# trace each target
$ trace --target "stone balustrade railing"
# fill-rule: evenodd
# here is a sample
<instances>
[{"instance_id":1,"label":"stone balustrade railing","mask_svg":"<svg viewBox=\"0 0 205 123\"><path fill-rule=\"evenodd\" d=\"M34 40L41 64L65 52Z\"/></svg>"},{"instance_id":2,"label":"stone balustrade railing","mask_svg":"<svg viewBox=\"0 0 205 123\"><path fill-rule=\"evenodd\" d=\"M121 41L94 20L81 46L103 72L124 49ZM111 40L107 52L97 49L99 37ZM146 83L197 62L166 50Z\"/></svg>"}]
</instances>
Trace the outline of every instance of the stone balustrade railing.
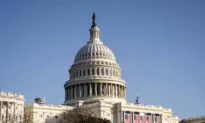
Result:
<instances>
[{"instance_id":1,"label":"stone balustrade railing","mask_svg":"<svg viewBox=\"0 0 205 123\"><path fill-rule=\"evenodd\" d=\"M24 95L21 95L14 92L10 92L0 91L0 96L5 97L11 97L12 99L12 97L20 99L24 99Z\"/></svg>"},{"instance_id":2,"label":"stone balustrade railing","mask_svg":"<svg viewBox=\"0 0 205 123\"><path fill-rule=\"evenodd\" d=\"M172 112L172 109L168 108L165 108L161 106L150 105L140 104L130 103L126 103L127 105L134 106L138 106L140 108L149 109L162 110L170 112Z\"/></svg>"},{"instance_id":3,"label":"stone balustrade railing","mask_svg":"<svg viewBox=\"0 0 205 123\"><path fill-rule=\"evenodd\" d=\"M81 80L96 79L107 79L112 80L121 81L125 83L126 82L122 79L118 77L110 76L105 76L95 75L97 76L93 75L91 76L87 76L77 77L72 80L76 81Z\"/></svg>"},{"instance_id":4,"label":"stone balustrade railing","mask_svg":"<svg viewBox=\"0 0 205 123\"><path fill-rule=\"evenodd\" d=\"M50 108L54 108L67 109L72 109L74 107L69 106L59 105L45 104L39 104L35 103L34 106L37 107Z\"/></svg>"}]
</instances>

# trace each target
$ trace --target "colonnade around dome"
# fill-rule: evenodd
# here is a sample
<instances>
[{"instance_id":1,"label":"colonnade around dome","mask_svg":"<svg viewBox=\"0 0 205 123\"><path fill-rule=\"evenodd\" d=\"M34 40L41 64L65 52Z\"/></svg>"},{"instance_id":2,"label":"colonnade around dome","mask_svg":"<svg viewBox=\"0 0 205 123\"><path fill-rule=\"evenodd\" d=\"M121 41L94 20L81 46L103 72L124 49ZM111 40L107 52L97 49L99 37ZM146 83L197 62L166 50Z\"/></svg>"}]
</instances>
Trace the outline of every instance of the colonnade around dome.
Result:
<instances>
[{"instance_id":1,"label":"colonnade around dome","mask_svg":"<svg viewBox=\"0 0 205 123\"><path fill-rule=\"evenodd\" d=\"M102 97L106 97L121 98L125 98L126 92L126 87L123 85L118 84L106 83L98 82L100 83L94 82L95 83L88 82L90 83L83 83L72 85L67 87L65 91L66 99L67 100L80 98L95 97L93 96L98 97L98 96Z\"/></svg>"}]
</instances>

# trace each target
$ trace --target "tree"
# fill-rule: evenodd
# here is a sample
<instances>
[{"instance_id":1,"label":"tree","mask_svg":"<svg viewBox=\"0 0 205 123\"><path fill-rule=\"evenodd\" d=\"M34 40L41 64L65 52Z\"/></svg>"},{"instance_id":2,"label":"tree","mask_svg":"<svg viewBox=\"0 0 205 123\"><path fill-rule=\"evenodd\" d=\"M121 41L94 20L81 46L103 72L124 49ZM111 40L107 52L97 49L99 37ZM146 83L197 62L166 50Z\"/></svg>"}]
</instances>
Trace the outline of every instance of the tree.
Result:
<instances>
[{"instance_id":1,"label":"tree","mask_svg":"<svg viewBox=\"0 0 205 123\"><path fill-rule=\"evenodd\" d=\"M60 117L61 117L59 121L57 122L60 123L112 123L109 120L101 118L96 117L91 114L95 114L94 113L90 111L88 107L84 106L79 106L81 107L77 107L72 110L70 110L61 114Z\"/></svg>"}]
</instances>

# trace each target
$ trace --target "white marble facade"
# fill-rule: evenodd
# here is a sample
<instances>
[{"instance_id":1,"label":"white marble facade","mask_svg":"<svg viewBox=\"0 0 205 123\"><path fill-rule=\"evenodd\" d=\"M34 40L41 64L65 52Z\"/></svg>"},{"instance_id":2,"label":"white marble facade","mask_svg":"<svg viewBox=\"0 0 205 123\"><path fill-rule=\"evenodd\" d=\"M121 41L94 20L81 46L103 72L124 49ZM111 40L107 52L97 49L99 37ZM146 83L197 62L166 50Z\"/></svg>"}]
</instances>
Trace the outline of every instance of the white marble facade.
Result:
<instances>
[{"instance_id":1,"label":"white marble facade","mask_svg":"<svg viewBox=\"0 0 205 123\"><path fill-rule=\"evenodd\" d=\"M22 122L24 117L23 118L24 114L24 96L22 95L16 94L18 93L10 92L0 91L0 123L20 123Z\"/></svg>"}]
</instances>

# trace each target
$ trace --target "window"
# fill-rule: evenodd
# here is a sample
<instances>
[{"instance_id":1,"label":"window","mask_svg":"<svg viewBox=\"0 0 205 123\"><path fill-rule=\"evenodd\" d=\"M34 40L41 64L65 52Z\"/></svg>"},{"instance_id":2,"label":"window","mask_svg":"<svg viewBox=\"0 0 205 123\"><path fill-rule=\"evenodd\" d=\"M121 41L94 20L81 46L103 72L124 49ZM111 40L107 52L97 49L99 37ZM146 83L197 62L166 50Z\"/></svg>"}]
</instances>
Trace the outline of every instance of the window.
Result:
<instances>
[{"instance_id":1,"label":"window","mask_svg":"<svg viewBox=\"0 0 205 123\"><path fill-rule=\"evenodd\" d=\"M99 69L98 67L97 69L97 75L99 75L100 74Z\"/></svg>"},{"instance_id":2,"label":"window","mask_svg":"<svg viewBox=\"0 0 205 123\"><path fill-rule=\"evenodd\" d=\"M82 72L81 74L82 71L80 69L80 75L78 76L81 76Z\"/></svg>"},{"instance_id":3,"label":"window","mask_svg":"<svg viewBox=\"0 0 205 123\"><path fill-rule=\"evenodd\" d=\"M83 71L83 75L85 76L85 68Z\"/></svg>"},{"instance_id":4,"label":"window","mask_svg":"<svg viewBox=\"0 0 205 123\"><path fill-rule=\"evenodd\" d=\"M95 71L96 70L92 69L92 75L95 75Z\"/></svg>"},{"instance_id":5,"label":"window","mask_svg":"<svg viewBox=\"0 0 205 123\"><path fill-rule=\"evenodd\" d=\"M104 75L104 69L102 67L101 72L101 74Z\"/></svg>"},{"instance_id":6,"label":"window","mask_svg":"<svg viewBox=\"0 0 205 123\"><path fill-rule=\"evenodd\" d=\"M108 69L106 69L106 75L108 75Z\"/></svg>"}]
</instances>

